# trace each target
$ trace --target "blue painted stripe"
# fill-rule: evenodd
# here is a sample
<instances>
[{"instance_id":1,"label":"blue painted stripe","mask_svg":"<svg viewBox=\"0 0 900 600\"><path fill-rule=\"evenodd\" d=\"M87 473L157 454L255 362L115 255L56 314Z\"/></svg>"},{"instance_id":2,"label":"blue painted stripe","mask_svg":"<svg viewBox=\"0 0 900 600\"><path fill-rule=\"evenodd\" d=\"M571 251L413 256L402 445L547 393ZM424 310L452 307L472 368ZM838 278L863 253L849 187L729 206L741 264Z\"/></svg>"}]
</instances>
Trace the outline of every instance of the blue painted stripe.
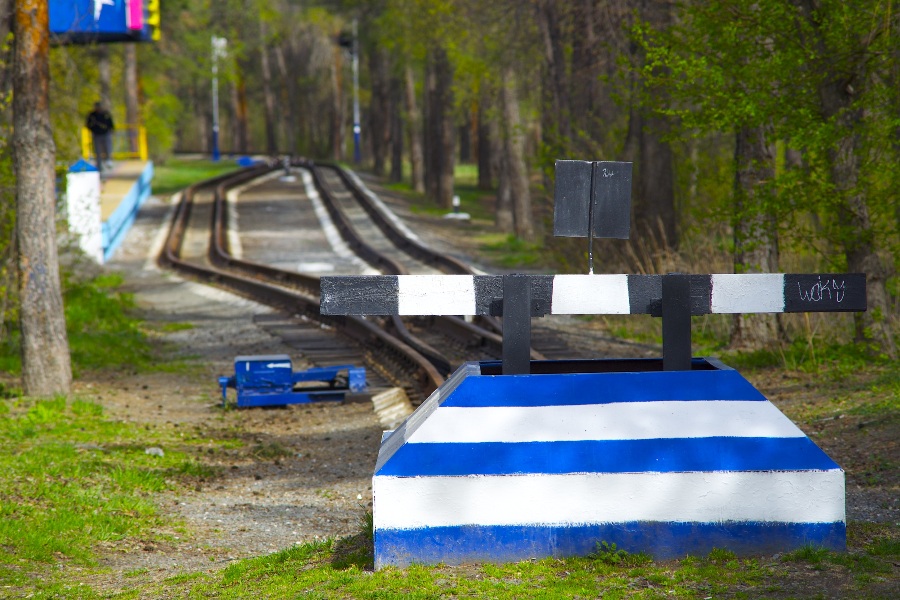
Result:
<instances>
[{"instance_id":1,"label":"blue painted stripe","mask_svg":"<svg viewBox=\"0 0 900 600\"><path fill-rule=\"evenodd\" d=\"M395 530L375 529L375 567L380 568L387 565L406 566L414 563L433 564L439 563L456 564L471 562L512 562L537 557L583 556L593 552L600 541L616 544L617 548L631 552L645 552L659 559L669 559L692 555L706 555L714 548L728 549L740 556L767 555L793 550L810 544L837 551L846 550L846 527L844 522L824 523L771 523L749 522L699 523L634 522L622 523L567 526L483 526L435 527L411 530Z\"/></svg>"},{"instance_id":2,"label":"blue painted stripe","mask_svg":"<svg viewBox=\"0 0 900 600\"><path fill-rule=\"evenodd\" d=\"M735 370L709 370L703 371L635 372L613 373L539 374L468 377L441 405L447 407L559 406L608 403L676 400L681 401L705 401L728 400L767 401L765 397Z\"/></svg>"},{"instance_id":3,"label":"blue painted stripe","mask_svg":"<svg viewBox=\"0 0 900 600\"><path fill-rule=\"evenodd\" d=\"M396 476L401 477L532 474L674 472L721 471L830 470L841 468L808 438L756 438L711 437L632 440L602 440L511 443L420 443L403 445L376 472L376 476Z\"/></svg>"}]
</instances>

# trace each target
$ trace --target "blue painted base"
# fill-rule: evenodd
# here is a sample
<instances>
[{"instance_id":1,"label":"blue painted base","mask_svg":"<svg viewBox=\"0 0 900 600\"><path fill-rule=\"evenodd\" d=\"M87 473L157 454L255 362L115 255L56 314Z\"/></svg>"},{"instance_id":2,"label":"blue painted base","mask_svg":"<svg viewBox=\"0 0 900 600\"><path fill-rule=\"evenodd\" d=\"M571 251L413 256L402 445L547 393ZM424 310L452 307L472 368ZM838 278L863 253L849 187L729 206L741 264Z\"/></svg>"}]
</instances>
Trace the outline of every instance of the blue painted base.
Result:
<instances>
[{"instance_id":1,"label":"blue painted base","mask_svg":"<svg viewBox=\"0 0 900 600\"><path fill-rule=\"evenodd\" d=\"M509 562L548 557L585 556L595 551L599 542L615 543L617 548L633 553L645 552L657 559L673 559L688 555L703 556L715 548L726 548L739 556L768 555L797 549L809 544L839 551L846 550L846 528L843 522L814 524L729 522L723 523L679 523L634 522L597 525L565 526L482 526L432 527L420 529L375 531L375 568L389 565L401 567L416 563L433 564L461 564L475 562Z\"/></svg>"},{"instance_id":2,"label":"blue painted base","mask_svg":"<svg viewBox=\"0 0 900 600\"><path fill-rule=\"evenodd\" d=\"M239 408L256 407L277 406L282 406L290 404L298 404L328 401L343 401L346 395L345 391L332 392L324 391L322 392L313 392L303 393L295 392L291 393L251 394L238 395L236 406Z\"/></svg>"},{"instance_id":3,"label":"blue painted base","mask_svg":"<svg viewBox=\"0 0 900 600\"><path fill-rule=\"evenodd\" d=\"M845 549L844 473L839 466L736 371L713 359L694 359L690 371L662 371L659 360L535 361L530 375L501 375L496 363L466 363L381 444L373 481L376 568L388 565L515 561L533 558L588 555L603 541L630 552L644 552L661 559L706 554L719 547L741 555L770 555L812 544L835 550Z\"/></svg>"}]
</instances>

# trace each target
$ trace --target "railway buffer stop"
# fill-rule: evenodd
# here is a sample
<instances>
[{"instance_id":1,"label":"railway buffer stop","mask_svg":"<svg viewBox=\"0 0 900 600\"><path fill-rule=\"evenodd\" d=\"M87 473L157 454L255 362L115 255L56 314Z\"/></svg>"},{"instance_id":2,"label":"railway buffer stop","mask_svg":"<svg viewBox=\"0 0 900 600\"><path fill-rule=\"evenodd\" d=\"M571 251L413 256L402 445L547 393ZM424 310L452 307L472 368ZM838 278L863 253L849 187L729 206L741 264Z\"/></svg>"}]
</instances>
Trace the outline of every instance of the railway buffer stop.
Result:
<instances>
[{"instance_id":1,"label":"railway buffer stop","mask_svg":"<svg viewBox=\"0 0 900 600\"><path fill-rule=\"evenodd\" d=\"M659 559L705 554L718 547L743 555L772 554L813 544L837 550L846 548L844 471L738 372L715 359L691 356L691 316L715 313L763 313L866 310L865 274L678 274L656 275L594 274L591 263L588 275L436 275L322 277L321 310L323 314L403 315L494 315L503 317L503 361L466 362L381 444L373 478L375 567L391 565L514 561L542 557L587 555L603 540L629 552L646 552ZM663 358L530 361L530 319L549 314L649 314L662 318ZM628 237L631 164L610 162L557 161L554 234L567 236Z\"/></svg>"}]
</instances>

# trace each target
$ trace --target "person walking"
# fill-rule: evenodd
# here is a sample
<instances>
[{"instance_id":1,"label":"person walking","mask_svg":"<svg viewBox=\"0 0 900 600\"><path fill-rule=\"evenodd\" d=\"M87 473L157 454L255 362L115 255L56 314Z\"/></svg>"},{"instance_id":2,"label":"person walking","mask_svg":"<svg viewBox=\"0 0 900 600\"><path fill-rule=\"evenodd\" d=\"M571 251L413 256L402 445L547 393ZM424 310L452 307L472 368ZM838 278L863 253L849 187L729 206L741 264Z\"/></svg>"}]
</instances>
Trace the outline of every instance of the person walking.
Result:
<instances>
[{"instance_id":1,"label":"person walking","mask_svg":"<svg viewBox=\"0 0 900 600\"><path fill-rule=\"evenodd\" d=\"M104 168L109 169L112 167L111 155L112 155L112 132L115 128L111 114L103 106L101 102L96 102L92 111L87 115L86 126L92 135L93 149L97 168L102 173Z\"/></svg>"}]
</instances>

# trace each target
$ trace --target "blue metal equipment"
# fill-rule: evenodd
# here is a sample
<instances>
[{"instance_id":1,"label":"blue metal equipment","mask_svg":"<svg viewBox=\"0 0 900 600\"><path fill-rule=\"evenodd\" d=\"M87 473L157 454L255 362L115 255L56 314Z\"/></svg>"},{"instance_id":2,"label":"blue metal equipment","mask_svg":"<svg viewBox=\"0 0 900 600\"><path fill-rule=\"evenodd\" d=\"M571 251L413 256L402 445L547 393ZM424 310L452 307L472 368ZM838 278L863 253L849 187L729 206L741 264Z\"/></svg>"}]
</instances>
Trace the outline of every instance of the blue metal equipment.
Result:
<instances>
[{"instance_id":1,"label":"blue metal equipment","mask_svg":"<svg viewBox=\"0 0 900 600\"><path fill-rule=\"evenodd\" d=\"M305 371L293 372L291 360L287 354L267 355L237 356L234 361L236 375L219 377L219 384L222 389L223 407L227 401L227 388L237 389L237 407L256 407L343 400L348 392L354 393L364 391L366 387L365 368L346 365L312 368Z\"/></svg>"}]
</instances>

